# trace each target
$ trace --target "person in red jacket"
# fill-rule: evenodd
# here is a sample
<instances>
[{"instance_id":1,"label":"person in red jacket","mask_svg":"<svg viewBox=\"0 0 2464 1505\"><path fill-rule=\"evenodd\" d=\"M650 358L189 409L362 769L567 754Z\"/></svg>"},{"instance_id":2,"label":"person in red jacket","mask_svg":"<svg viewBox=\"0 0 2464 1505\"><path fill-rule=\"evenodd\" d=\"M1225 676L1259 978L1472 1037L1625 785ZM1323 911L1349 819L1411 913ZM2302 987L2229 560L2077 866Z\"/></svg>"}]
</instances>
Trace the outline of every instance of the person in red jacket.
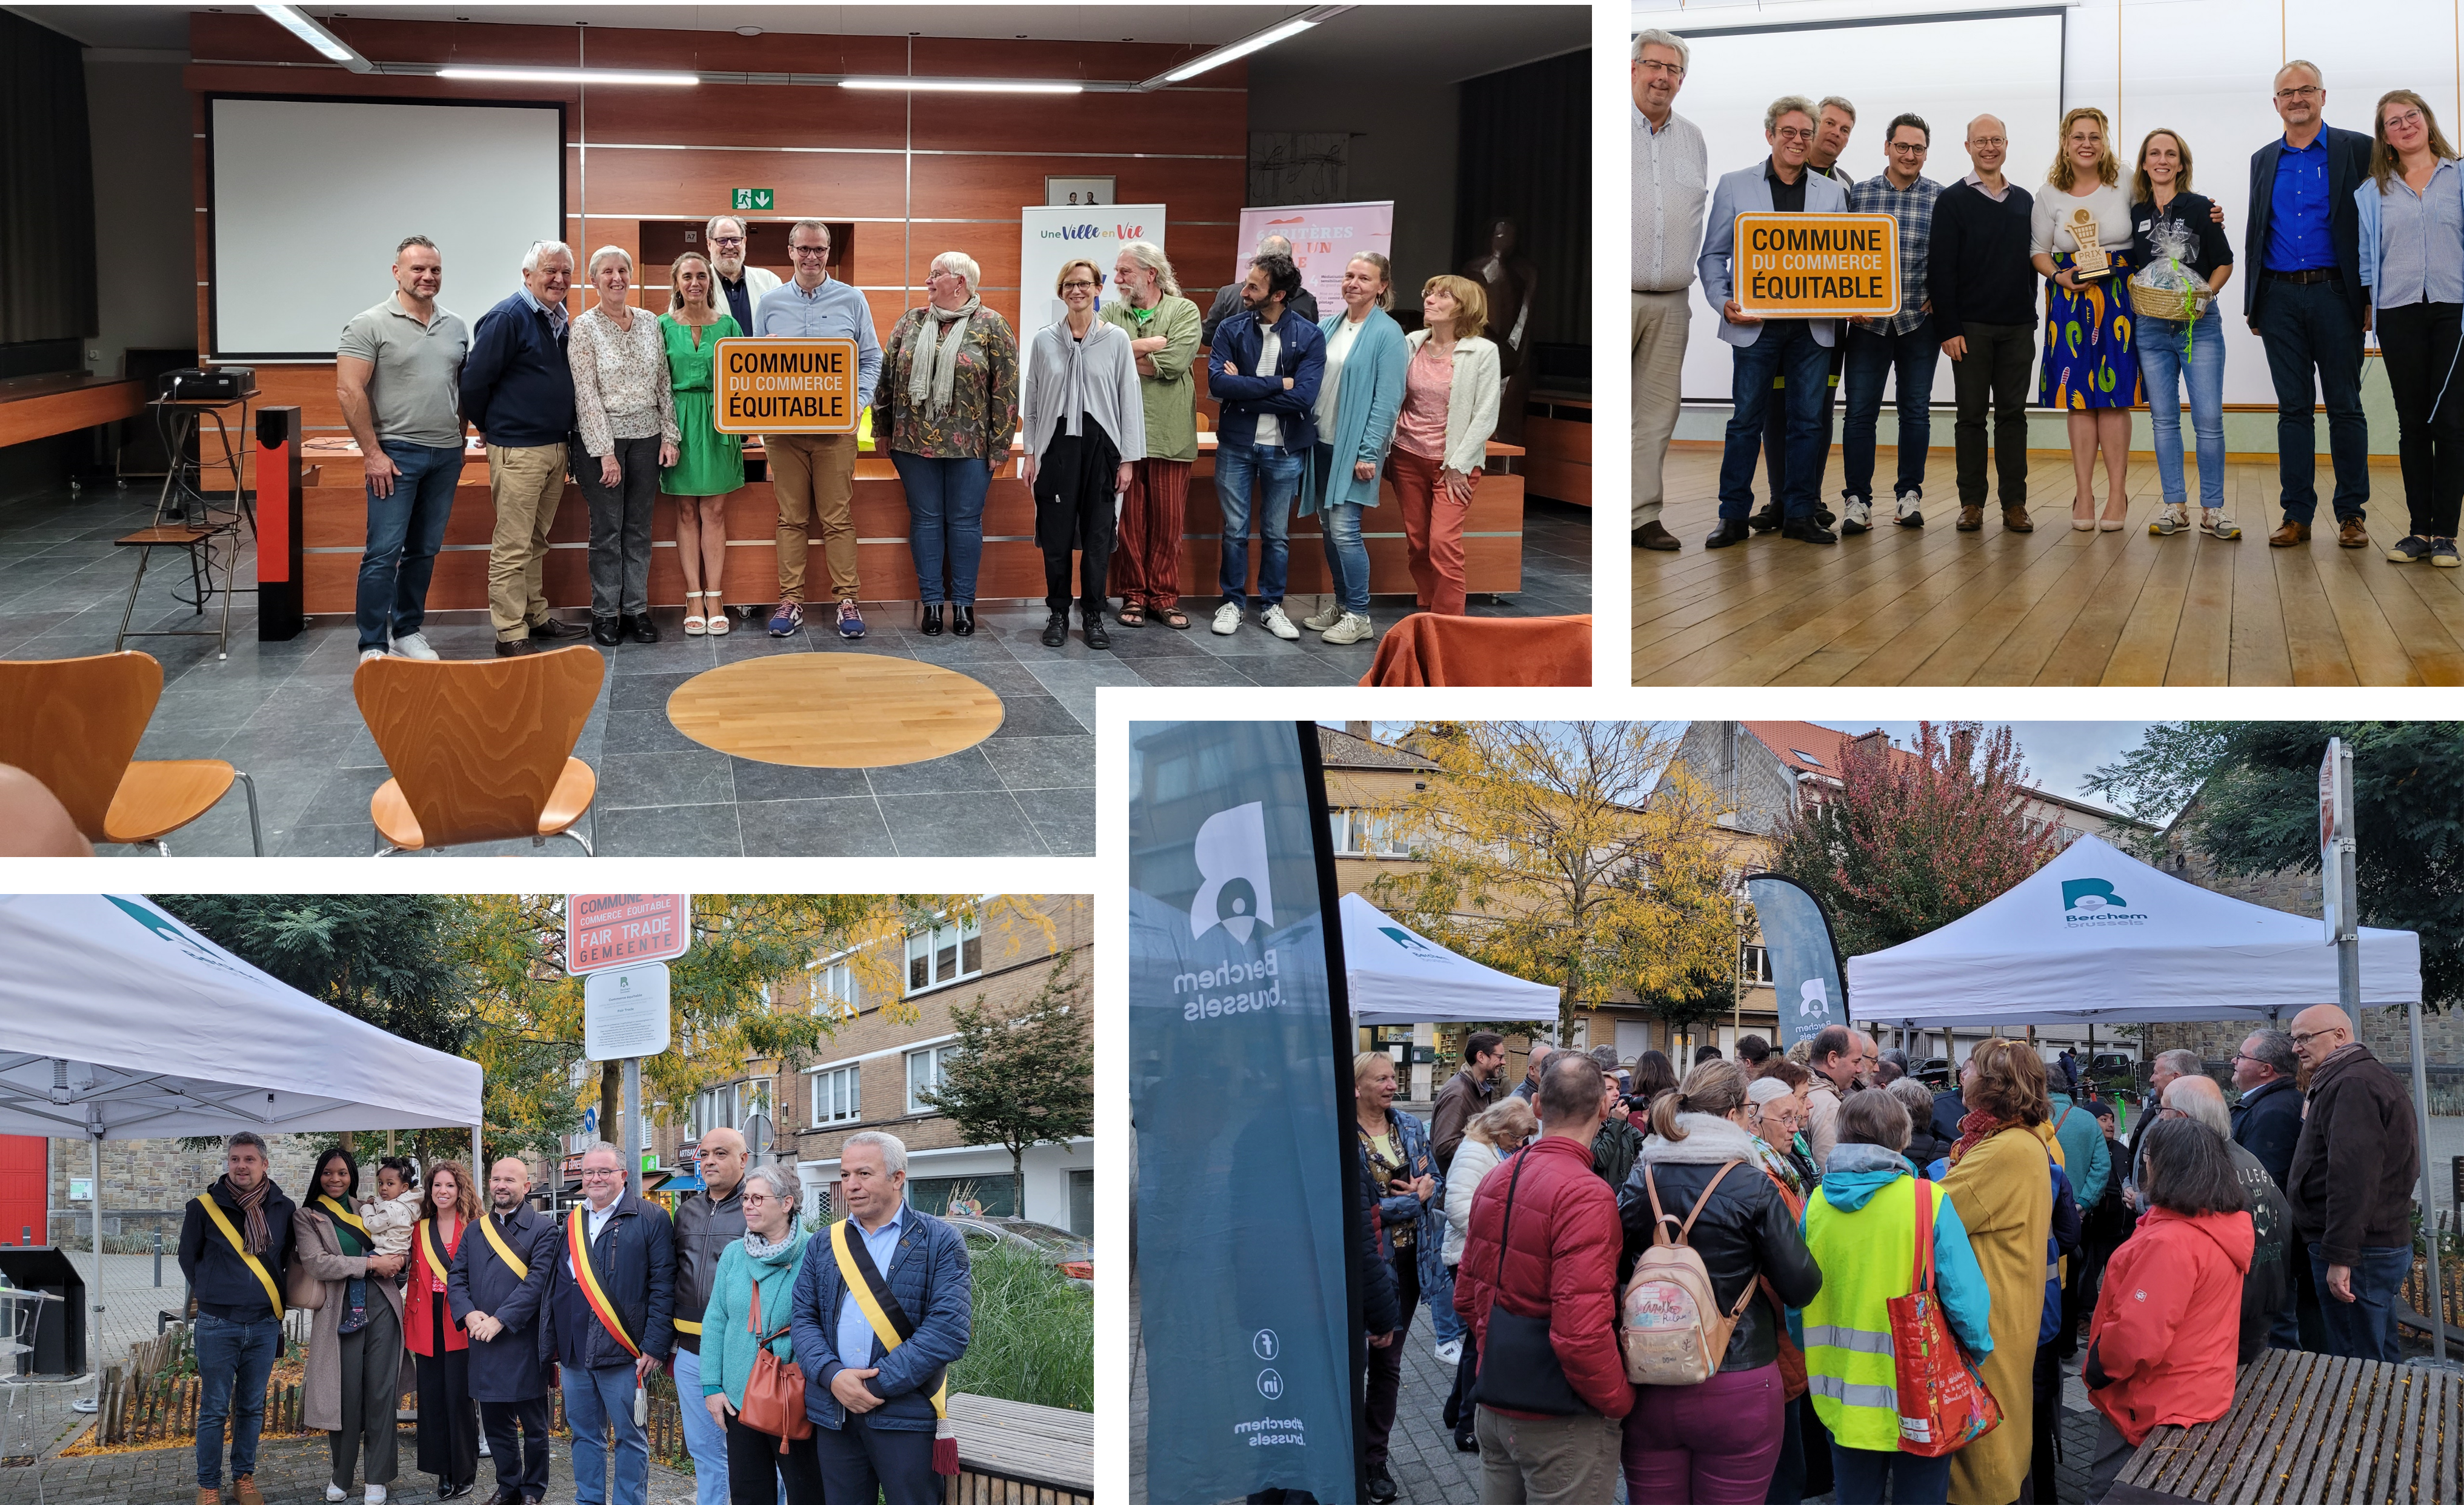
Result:
<instances>
[{"instance_id":1,"label":"person in red jacket","mask_svg":"<svg viewBox=\"0 0 2464 1505\"><path fill-rule=\"evenodd\" d=\"M417 1468L435 1476L438 1499L455 1499L472 1493L476 1477L478 1419L468 1386L468 1337L463 1322L451 1314L446 1283L462 1237L482 1211L475 1185L465 1164L448 1160L430 1165L419 1221L415 1226L405 1290L405 1342L415 1357L419 1400Z\"/></svg>"},{"instance_id":2,"label":"person in red jacket","mask_svg":"<svg viewBox=\"0 0 2464 1505\"><path fill-rule=\"evenodd\" d=\"M1539 1082L1540 1137L1483 1180L1470 1213L1454 1297L1482 1357L1475 1432L1482 1453L1485 1499L1550 1498L1571 1505L1606 1505L1614 1496L1619 1471L1621 1423L1634 1403L1616 1339L1616 1273L1623 1235L1613 1192L1593 1168L1592 1142L1603 1122L1604 1079L1597 1064L1571 1050L1551 1055ZM1490 1333L1492 1318L1544 1318L1550 1355L1577 1405L1572 1414L1549 1414L1492 1404L1490 1396L1521 1398L1556 1385L1556 1376L1508 1368Z\"/></svg>"},{"instance_id":3,"label":"person in red jacket","mask_svg":"<svg viewBox=\"0 0 2464 1505\"><path fill-rule=\"evenodd\" d=\"M2087 1499L2101 1500L2136 1448L2157 1425L2192 1425L2217 1420L2233 1406L2241 1288L2255 1253L2255 1228L2235 1167L2221 1139L2193 1120L2175 1118L2152 1123L2146 1132L2138 1188L2145 1205L2135 1232L2108 1262L2093 1318L2082 1376L2101 1419Z\"/></svg>"}]
</instances>

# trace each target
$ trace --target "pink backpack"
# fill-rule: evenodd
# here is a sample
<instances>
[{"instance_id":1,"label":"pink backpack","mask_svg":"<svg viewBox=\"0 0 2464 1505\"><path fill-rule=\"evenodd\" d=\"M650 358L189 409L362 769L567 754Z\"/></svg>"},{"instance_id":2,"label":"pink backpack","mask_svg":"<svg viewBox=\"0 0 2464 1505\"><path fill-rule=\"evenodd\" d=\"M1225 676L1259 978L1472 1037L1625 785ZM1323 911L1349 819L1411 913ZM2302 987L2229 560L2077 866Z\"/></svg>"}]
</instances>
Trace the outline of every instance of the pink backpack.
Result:
<instances>
[{"instance_id":1,"label":"pink backpack","mask_svg":"<svg viewBox=\"0 0 2464 1505\"><path fill-rule=\"evenodd\" d=\"M1733 1331L1756 1287L1749 1281L1733 1309L1724 1314L1717 1308L1712 1283L1700 1254L1687 1245L1686 1235L1722 1178L1743 1162L1729 1161L1715 1173L1682 1224L1662 1208L1650 1166L1646 1166L1646 1186L1654 1216L1654 1246L1643 1252L1623 1294L1621 1343L1627 1377L1633 1383L1672 1386L1702 1383L1718 1372ZM1677 1223L1673 1238L1667 1229Z\"/></svg>"}]
</instances>

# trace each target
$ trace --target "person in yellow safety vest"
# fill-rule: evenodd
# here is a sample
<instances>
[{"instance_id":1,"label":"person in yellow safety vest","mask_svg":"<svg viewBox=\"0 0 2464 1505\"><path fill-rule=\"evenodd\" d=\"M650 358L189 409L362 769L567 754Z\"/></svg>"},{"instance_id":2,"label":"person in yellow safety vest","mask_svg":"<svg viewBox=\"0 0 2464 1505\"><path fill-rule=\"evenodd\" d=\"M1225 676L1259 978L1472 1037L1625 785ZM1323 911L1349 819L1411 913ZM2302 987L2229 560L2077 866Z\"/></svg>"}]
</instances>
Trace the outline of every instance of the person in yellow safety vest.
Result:
<instances>
[{"instance_id":1,"label":"person in yellow safety vest","mask_svg":"<svg viewBox=\"0 0 2464 1505\"><path fill-rule=\"evenodd\" d=\"M1988 1286L1954 1204L1936 1183L1914 1178L1903 1153L1912 1129L1906 1109L1887 1093L1853 1095L1838 1111L1838 1139L1820 1184L1808 1199L1804 1223L1807 1245L1825 1273L1822 1289L1801 1311L1812 1402L1831 1435L1837 1498L1848 1505L1890 1499L1897 1505L1943 1505L1948 1492L1951 1455L1930 1459L1901 1451L1896 1371L1887 1302L1912 1293L1916 1196L1932 1198L1934 1286L1954 1336L1972 1361L1992 1351Z\"/></svg>"}]
</instances>

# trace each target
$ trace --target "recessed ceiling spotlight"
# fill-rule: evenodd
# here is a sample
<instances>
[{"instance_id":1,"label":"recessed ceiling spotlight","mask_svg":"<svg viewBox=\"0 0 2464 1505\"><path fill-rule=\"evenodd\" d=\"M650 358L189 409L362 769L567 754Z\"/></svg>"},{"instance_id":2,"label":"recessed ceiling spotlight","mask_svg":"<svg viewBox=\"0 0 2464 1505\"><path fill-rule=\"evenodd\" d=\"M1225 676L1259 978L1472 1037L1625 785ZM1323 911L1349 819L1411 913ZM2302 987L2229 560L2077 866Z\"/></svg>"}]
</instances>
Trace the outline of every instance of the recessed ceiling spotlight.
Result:
<instances>
[{"instance_id":1,"label":"recessed ceiling spotlight","mask_svg":"<svg viewBox=\"0 0 2464 1505\"><path fill-rule=\"evenodd\" d=\"M745 37L755 37L762 34L762 29L757 26L746 25L734 28L735 34Z\"/></svg>"}]
</instances>

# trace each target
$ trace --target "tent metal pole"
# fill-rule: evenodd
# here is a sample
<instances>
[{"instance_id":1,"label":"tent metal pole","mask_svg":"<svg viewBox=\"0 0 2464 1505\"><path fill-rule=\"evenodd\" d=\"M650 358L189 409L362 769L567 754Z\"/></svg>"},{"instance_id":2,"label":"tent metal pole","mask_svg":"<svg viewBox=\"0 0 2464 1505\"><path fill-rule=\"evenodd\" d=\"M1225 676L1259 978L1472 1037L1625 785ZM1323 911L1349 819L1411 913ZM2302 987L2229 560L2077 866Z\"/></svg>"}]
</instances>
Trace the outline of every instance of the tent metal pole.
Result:
<instances>
[{"instance_id":1,"label":"tent metal pole","mask_svg":"<svg viewBox=\"0 0 2464 1505\"><path fill-rule=\"evenodd\" d=\"M92 1400L74 1404L73 1409L99 1413L101 1395L103 1367L99 1361L99 1346L103 1310L100 1150L101 1132L99 1126L90 1133L90 1218L94 1276L88 1299L90 1309L85 1360L95 1383Z\"/></svg>"},{"instance_id":2,"label":"tent metal pole","mask_svg":"<svg viewBox=\"0 0 2464 1505\"><path fill-rule=\"evenodd\" d=\"M2416 995L2408 1006L2412 1081L2417 1126L2422 1221L2427 1249L2425 1298L2434 1358L2444 1364L2448 1358L2435 1207L2430 1154L2430 1102L2421 1027L2421 1003Z\"/></svg>"}]
</instances>

